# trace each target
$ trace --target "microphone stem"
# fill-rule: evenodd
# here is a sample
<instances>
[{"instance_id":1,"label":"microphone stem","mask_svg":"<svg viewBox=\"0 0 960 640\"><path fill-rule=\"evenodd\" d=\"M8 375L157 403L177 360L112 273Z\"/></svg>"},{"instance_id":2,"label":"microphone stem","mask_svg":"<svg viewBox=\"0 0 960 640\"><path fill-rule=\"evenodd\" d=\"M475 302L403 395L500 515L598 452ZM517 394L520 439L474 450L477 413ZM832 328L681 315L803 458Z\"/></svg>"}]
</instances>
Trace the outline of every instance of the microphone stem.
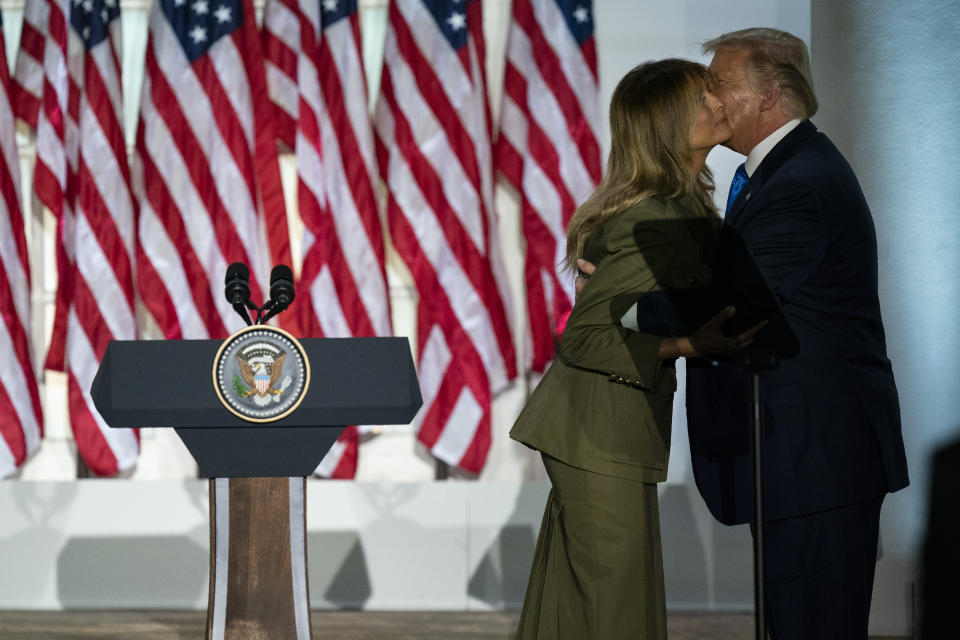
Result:
<instances>
[{"instance_id":1,"label":"microphone stem","mask_svg":"<svg viewBox=\"0 0 960 640\"><path fill-rule=\"evenodd\" d=\"M250 326L253 324L251 320L244 304L242 303L236 303L232 306L238 314L244 319L247 325Z\"/></svg>"}]
</instances>

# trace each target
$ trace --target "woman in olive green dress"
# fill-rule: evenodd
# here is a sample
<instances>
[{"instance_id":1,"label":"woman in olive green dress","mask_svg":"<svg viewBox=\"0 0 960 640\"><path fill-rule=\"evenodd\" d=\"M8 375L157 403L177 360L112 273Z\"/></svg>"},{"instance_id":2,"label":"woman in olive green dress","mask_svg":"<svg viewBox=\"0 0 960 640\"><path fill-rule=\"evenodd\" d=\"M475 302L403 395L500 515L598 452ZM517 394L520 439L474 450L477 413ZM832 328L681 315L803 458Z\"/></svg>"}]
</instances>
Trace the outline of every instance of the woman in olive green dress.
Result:
<instances>
[{"instance_id":1,"label":"woman in olive green dress","mask_svg":"<svg viewBox=\"0 0 960 640\"><path fill-rule=\"evenodd\" d=\"M690 335L625 328L620 320L638 300L709 283L710 275L706 248L720 221L711 200L712 178L704 163L709 150L732 135L721 102L707 90L707 70L700 64L682 60L666 60L638 65L619 82L610 105L611 150L605 177L591 197L577 210L568 227L567 267L583 257L598 268L579 293L563 334L557 358L529 399L511 431L512 438L540 451L552 485L541 528L516 639L653 640L667 637L656 483L665 480L676 377L673 364L676 358L730 353L751 342L754 330L726 338L718 327L734 312L727 308Z\"/></svg>"}]
</instances>

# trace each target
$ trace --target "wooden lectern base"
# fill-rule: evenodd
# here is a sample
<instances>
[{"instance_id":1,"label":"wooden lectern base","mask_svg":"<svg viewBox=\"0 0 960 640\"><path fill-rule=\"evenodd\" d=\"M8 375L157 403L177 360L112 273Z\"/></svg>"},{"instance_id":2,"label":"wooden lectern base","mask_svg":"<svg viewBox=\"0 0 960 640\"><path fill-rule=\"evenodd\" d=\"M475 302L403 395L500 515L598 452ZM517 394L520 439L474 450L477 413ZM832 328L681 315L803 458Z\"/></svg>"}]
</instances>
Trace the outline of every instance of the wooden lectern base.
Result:
<instances>
[{"instance_id":1,"label":"wooden lectern base","mask_svg":"<svg viewBox=\"0 0 960 640\"><path fill-rule=\"evenodd\" d=\"M291 478L219 478L210 480L210 580L206 640L279 640L284 639L307 640L311 639L306 560L305 477Z\"/></svg>"}]
</instances>

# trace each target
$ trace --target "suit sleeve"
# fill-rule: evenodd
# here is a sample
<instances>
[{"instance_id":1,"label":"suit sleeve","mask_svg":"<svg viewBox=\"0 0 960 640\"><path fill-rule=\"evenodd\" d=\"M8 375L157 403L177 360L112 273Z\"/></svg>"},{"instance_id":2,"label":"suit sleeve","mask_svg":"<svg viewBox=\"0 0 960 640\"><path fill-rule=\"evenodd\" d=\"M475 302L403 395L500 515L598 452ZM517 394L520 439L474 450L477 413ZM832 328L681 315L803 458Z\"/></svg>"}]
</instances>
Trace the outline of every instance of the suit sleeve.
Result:
<instances>
[{"instance_id":1,"label":"suit sleeve","mask_svg":"<svg viewBox=\"0 0 960 640\"><path fill-rule=\"evenodd\" d=\"M798 288L815 270L826 254L826 235L822 208L819 196L811 186L800 182L791 182L777 188L773 200L765 204L743 232L744 239L750 252L774 293L782 300L789 300Z\"/></svg>"},{"instance_id":2,"label":"suit sleeve","mask_svg":"<svg viewBox=\"0 0 960 640\"><path fill-rule=\"evenodd\" d=\"M663 223L640 221L626 212L611 232L606 248L611 252L598 263L596 271L579 295L562 336L559 357L565 364L624 378L625 382L649 389L654 387L661 362L658 355L662 337L630 330L620 324L621 319L631 306L645 293L659 289L660 276L665 274L673 255L673 238Z\"/></svg>"}]
</instances>

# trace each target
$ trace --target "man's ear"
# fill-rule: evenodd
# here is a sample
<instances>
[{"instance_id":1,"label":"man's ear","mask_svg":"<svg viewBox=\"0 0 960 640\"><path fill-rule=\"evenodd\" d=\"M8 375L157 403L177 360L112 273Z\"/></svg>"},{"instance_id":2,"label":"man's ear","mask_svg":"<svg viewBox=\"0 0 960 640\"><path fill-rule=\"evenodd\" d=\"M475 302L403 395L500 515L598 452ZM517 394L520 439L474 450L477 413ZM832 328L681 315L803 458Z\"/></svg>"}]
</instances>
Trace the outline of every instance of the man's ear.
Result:
<instances>
[{"instance_id":1,"label":"man's ear","mask_svg":"<svg viewBox=\"0 0 960 640\"><path fill-rule=\"evenodd\" d=\"M781 102L782 94L781 88L778 84L771 82L762 92L760 95L760 101L759 108L761 112L766 112L779 106Z\"/></svg>"}]
</instances>

